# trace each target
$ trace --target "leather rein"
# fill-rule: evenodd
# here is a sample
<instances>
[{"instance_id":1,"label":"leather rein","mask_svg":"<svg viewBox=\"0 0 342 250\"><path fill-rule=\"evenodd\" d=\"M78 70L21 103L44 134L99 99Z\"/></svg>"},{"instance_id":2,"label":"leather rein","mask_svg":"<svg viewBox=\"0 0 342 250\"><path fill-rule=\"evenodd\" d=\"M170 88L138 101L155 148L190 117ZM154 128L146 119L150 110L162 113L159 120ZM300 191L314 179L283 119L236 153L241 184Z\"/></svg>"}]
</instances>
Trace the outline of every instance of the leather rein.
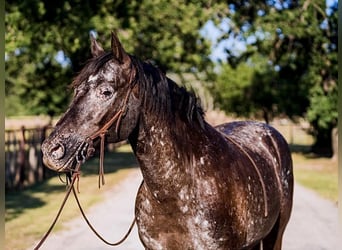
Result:
<instances>
[{"instance_id":1,"label":"leather rein","mask_svg":"<svg viewBox=\"0 0 342 250\"><path fill-rule=\"evenodd\" d=\"M83 162L77 160L77 164L74 170L67 174L70 183L67 190L66 194L55 218L50 227L43 237L34 249L35 250L39 249L45 241L51 232L55 225L62 211L71 192L72 191L81 213L84 219L89 227L98 238L106 244L112 246L117 246L123 243L128 237L131 232L136 221L135 216L128 230L121 240L113 243L107 241L97 232L88 219L83 209L77 196L77 193L74 186L76 180L79 180L80 168ZM100 186L105 184L104 177L104 169L103 165L104 161L104 157L105 137L108 132L108 130L116 121L115 128L116 133L118 133L122 118L126 114L127 110L127 104L133 88L130 88L123 102L122 106L119 110L101 129L88 138L86 140L90 148L90 152L94 150L92 143L96 138L100 138L101 142L100 147L100 157L99 176L99 180L98 184L100 189Z\"/></svg>"}]
</instances>

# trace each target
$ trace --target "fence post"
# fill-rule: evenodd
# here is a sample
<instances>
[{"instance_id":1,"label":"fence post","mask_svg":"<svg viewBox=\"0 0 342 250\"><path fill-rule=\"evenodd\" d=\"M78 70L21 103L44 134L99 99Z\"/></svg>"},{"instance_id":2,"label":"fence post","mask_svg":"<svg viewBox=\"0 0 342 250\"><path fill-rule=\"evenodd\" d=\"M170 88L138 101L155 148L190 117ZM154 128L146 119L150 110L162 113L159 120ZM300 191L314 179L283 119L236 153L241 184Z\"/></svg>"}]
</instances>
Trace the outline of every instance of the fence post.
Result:
<instances>
[{"instance_id":1,"label":"fence post","mask_svg":"<svg viewBox=\"0 0 342 250\"><path fill-rule=\"evenodd\" d=\"M42 172L42 179L43 179L47 178L46 169L44 164L42 160L43 158L43 154L41 148L40 150L40 155L42 171L41 174ZM47 126L45 126L47 125L43 126L41 133L41 139L40 144L41 146L44 141L46 137Z\"/></svg>"},{"instance_id":2,"label":"fence post","mask_svg":"<svg viewBox=\"0 0 342 250\"><path fill-rule=\"evenodd\" d=\"M16 171L14 185L20 189L22 188L24 183L25 177L25 128L26 127L22 126L20 132L19 142L18 163L18 170Z\"/></svg>"}]
</instances>

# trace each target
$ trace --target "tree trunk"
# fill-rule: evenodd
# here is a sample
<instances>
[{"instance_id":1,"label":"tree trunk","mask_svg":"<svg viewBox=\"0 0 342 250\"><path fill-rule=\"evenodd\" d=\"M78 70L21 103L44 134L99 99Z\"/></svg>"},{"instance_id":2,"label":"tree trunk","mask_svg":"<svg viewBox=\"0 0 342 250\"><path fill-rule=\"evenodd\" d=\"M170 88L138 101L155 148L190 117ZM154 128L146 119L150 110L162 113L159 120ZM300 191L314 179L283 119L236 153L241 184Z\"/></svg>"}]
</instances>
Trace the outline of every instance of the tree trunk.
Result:
<instances>
[{"instance_id":1,"label":"tree trunk","mask_svg":"<svg viewBox=\"0 0 342 250\"><path fill-rule=\"evenodd\" d=\"M312 152L318 155L331 158L333 154L332 143L332 129L325 129L327 130L322 130L318 131L315 138L315 142L313 146L312 147Z\"/></svg>"},{"instance_id":2,"label":"tree trunk","mask_svg":"<svg viewBox=\"0 0 342 250\"><path fill-rule=\"evenodd\" d=\"M335 126L332 130L331 136L332 136L331 140L332 142L332 159L333 161L337 161L338 159L338 128L336 127Z\"/></svg>"}]
</instances>

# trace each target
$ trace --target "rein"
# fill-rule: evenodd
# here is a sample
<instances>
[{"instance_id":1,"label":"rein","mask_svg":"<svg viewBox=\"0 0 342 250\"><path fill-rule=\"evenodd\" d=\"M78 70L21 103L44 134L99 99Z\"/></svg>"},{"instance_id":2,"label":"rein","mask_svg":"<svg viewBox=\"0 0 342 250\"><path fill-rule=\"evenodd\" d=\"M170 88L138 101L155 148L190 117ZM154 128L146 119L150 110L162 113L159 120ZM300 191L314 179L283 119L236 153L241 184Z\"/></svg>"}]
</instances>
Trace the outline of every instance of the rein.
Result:
<instances>
[{"instance_id":1,"label":"rein","mask_svg":"<svg viewBox=\"0 0 342 250\"><path fill-rule=\"evenodd\" d=\"M108 245L113 246L117 246L123 243L128 237L131 232L136 221L136 220L135 216L128 230L121 240L120 240L116 242L112 243L104 239L96 230L92 225L85 214L84 210L83 210L81 205L74 187L72 187L72 190L76 201L83 217L89 227L98 238L103 242Z\"/></svg>"},{"instance_id":2,"label":"rein","mask_svg":"<svg viewBox=\"0 0 342 250\"><path fill-rule=\"evenodd\" d=\"M71 182L67 190L66 194L62 203L54 220L50 227L43 237L34 249L35 250L39 249L41 246L45 241L51 232L55 225L63 209L70 194L73 188L74 182L75 184L76 179L78 179L79 171L81 165L79 162L76 167L72 176Z\"/></svg>"},{"instance_id":3,"label":"rein","mask_svg":"<svg viewBox=\"0 0 342 250\"><path fill-rule=\"evenodd\" d=\"M79 181L80 169L82 162L78 161L74 170L71 171L72 175L67 175L69 179L70 183L65 196L56 216L50 227L43 237L34 249L34 250L38 250L42 245L45 241L51 232L55 225L62 211L71 192L72 191L81 213L84 219L89 227L98 238L106 244L112 246L116 246L122 244L127 238L131 232L136 221L135 216L128 230L121 240L113 243L109 242L102 237L95 229L87 218L78 198L74 185L76 179ZM122 106L116 114L98 131L88 138L87 137L86 141L92 149L92 144L93 140L99 137L101 141L100 150L99 182L98 185L100 186L105 184L104 177L104 169L103 165L104 161L104 155L105 137L108 132L108 130L116 121L115 130L117 134L118 132L121 121L127 110L127 105L130 94L132 92L132 88L130 88L123 102Z\"/></svg>"}]
</instances>

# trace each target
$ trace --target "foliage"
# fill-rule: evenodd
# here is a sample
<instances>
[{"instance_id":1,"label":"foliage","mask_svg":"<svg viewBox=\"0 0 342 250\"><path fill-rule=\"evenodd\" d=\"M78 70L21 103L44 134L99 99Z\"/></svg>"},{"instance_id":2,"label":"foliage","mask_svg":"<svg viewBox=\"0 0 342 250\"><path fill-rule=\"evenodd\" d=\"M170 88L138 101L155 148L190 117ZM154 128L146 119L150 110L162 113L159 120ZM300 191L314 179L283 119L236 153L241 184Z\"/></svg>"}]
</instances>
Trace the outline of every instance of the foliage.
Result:
<instances>
[{"instance_id":1,"label":"foliage","mask_svg":"<svg viewBox=\"0 0 342 250\"><path fill-rule=\"evenodd\" d=\"M270 118L275 115L284 114L293 119L299 116L307 118L311 124L318 143L330 147L330 136L331 130L337 123L337 0L331 6L327 7L324 1L314 0L306 1L253 1L253 5L248 1L230 1L229 9L231 13L231 29L223 35L222 39L232 36L246 44L246 50L238 56L227 48L228 56L227 60L231 68L235 70L235 75L247 74L250 79L248 88L245 82L234 81L240 90L240 102L224 106L227 112L240 113L239 107L248 103L255 108L249 110L249 115L258 116L262 115ZM213 87L215 92L219 93L217 101L221 105L225 94L221 85L230 85L232 81L224 70L218 81L225 81ZM254 58L259 58L264 70L258 69L247 62ZM234 98L230 101L234 102Z\"/></svg>"},{"instance_id":2,"label":"foliage","mask_svg":"<svg viewBox=\"0 0 342 250\"><path fill-rule=\"evenodd\" d=\"M247 116L263 117L266 121L277 115L284 114L294 119L305 116L312 125L314 135L324 144L330 144L329 136L331 129L337 124L337 1L327 8L325 1L316 0L258 1L212 1L144 0L120 1L104 0L95 1L65 0L58 1L36 0L15 1L11 0L6 2L5 16L6 32L6 53L5 57L6 71L6 115L31 114L59 115L69 102L69 91L65 89L90 55L89 46L89 31L97 34L100 41L107 49L110 45L109 33L112 29L117 31L128 52L144 59L152 59L163 70L180 74L191 73L202 80L212 77L213 63L208 59L211 47L210 41L203 37L200 31L209 19L219 27L224 20L229 20L229 30L222 32L221 41L233 39L247 48L243 52L237 52L235 46L226 47L228 65L224 66L216 84L211 87L219 106L227 111Z\"/></svg>"},{"instance_id":3,"label":"foliage","mask_svg":"<svg viewBox=\"0 0 342 250\"><path fill-rule=\"evenodd\" d=\"M101 43L107 48L110 46L110 31L117 30L128 52L144 59L153 59L160 68L166 71L172 71L177 73L211 71L211 62L207 59L210 52L210 43L201 36L199 31L203 24L215 14L222 6L217 3L210 4L205 1L150 0L142 1L113 1L109 0L91 1L69 0L57 1L35 0L7 1L5 18L6 26L6 115L23 114L48 114L53 115L61 113L67 104L69 95L65 88L89 56L89 31L97 34ZM58 56L65 60L57 60Z\"/></svg>"},{"instance_id":4,"label":"foliage","mask_svg":"<svg viewBox=\"0 0 342 250\"><path fill-rule=\"evenodd\" d=\"M45 114L54 115L60 113L65 107L68 102L68 95L64 89L70 81L73 73L73 69L76 63L73 63L63 66L56 59L57 53L62 50L69 58L71 62L79 61L85 54L85 48L80 46L80 41L84 38L88 39L85 29L90 28L87 23L83 21L91 13L91 2L88 1L79 6L79 1L58 1L53 2L49 1L28 0L26 1L7 1L5 12L6 36L6 58L5 62L6 70L6 115L23 114Z\"/></svg>"},{"instance_id":5,"label":"foliage","mask_svg":"<svg viewBox=\"0 0 342 250\"><path fill-rule=\"evenodd\" d=\"M234 67L228 64L223 65L218 77L217 82L212 89L215 97L221 108L227 111L233 111L240 116L249 117L262 117L267 121L271 118L270 115L276 112L276 108L274 104L277 100L277 90L279 87L277 82L273 81L274 73L264 59L257 56L254 56L246 62L242 62Z\"/></svg>"}]
</instances>

